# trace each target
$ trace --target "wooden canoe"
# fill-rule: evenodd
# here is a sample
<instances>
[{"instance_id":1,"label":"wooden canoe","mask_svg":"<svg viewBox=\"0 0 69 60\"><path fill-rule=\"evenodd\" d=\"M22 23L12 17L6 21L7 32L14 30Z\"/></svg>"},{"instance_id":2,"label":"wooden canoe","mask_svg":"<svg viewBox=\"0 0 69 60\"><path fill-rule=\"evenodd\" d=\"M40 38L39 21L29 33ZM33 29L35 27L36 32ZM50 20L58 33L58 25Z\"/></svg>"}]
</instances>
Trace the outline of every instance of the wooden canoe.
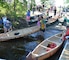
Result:
<instances>
[{"instance_id":1,"label":"wooden canoe","mask_svg":"<svg viewBox=\"0 0 69 60\"><path fill-rule=\"evenodd\" d=\"M50 16L46 16L48 17L44 18L47 22L46 24L51 24L57 21L57 19L61 18L61 16L57 15L52 17ZM30 19L29 24L31 24L38 21L39 20L31 20ZM48 20L47 21L47 19L48 19Z\"/></svg>"},{"instance_id":2,"label":"wooden canoe","mask_svg":"<svg viewBox=\"0 0 69 60\"><path fill-rule=\"evenodd\" d=\"M65 30L66 30L66 26L65 26L60 23L54 27L56 28L54 29Z\"/></svg>"},{"instance_id":3,"label":"wooden canoe","mask_svg":"<svg viewBox=\"0 0 69 60\"><path fill-rule=\"evenodd\" d=\"M69 60L69 41L67 41L69 40L65 41L65 44L64 49L63 49L61 54L58 60Z\"/></svg>"},{"instance_id":4,"label":"wooden canoe","mask_svg":"<svg viewBox=\"0 0 69 60\"><path fill-rule=\"evenodd\" d=\"M62 17L58 19L59 23L59 24L54 27L57 29L62 30L66 30L66 26L63 25L64 19L64 17Z\"/></svg>"},{"instance_id":5,"label":"wooden canoe","mask_svg":"<svg viewBox=\"0 0 69 60\"><path fill-rule=\"evenodd\" d=\"M55 25L55 29L64 30L66 30L66 26L60 25L62 26L57 25L56 27Z\"/></svg>"},{"instance_id":6,"label":"wooden canoe","mask_svg":"<svg viewBox=\"0 0 69 60\"><path fill-rule=\"evenodd\" d=\"M37 26L33 26L35 27L31 27L18 30L12 31L10 31L6 33L1 33L0 36L0 41L6 41L12 39L19 38L27 35L35 32L39 30L40 28Z\"/></svg>"},{"instance_id":7,"label":"wooden canoe","mask_svg":"<svg viewBox=\"0 0 69 60\"><path fill-rule=\"evenodd\" d=\"M57 15L55 17L54 15L51 19L50 18L46 24L50 24L55 22L57 19L61 18L61 16Z\"/></svg>"},{"instance_id":8,"label":"wooden canoe","mask_svg":"<svg viewBox=\"0 0 69 60\"><path fill-rule=\"evenodd\" d=\"M62 43L63 43L62 38L64 34L64 31L62 32L50 37L42 42L31 52L26 56L26 60L43 60L51 56L56 53L59 48L61 47ZM53 48L49 47L48 44L51 44L49 43L53 43L57 45Z\"/></svg>"},{"instance_id":9,"label":"wooden canoe","mask_svg":"<svg viewBox=\"0 0 69 60\"><path fill-rule=\"evenodd\" d=\"M64 22L64 17L62 17L57 20L62 23Z\"/></svg>"}]
</instances>

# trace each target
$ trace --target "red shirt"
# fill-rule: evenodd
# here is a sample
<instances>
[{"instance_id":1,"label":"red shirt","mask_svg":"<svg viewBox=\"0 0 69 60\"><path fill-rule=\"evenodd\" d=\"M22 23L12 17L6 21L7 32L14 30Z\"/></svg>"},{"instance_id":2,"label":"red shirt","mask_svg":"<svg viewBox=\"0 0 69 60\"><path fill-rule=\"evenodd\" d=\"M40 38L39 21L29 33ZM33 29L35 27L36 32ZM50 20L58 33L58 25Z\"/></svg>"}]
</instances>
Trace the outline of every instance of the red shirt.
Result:
<instances>
[{"instance_id":1,"label":"red shirt","mask_svg":"<svg viewBox=\"0 0 69 60\"><path fill-rule=\"evenodd\" d=\"M65 35L64 34L63 40L66 40L66 36L69 36L69 29L68 27Z\"/></svg>"}]
</instances>

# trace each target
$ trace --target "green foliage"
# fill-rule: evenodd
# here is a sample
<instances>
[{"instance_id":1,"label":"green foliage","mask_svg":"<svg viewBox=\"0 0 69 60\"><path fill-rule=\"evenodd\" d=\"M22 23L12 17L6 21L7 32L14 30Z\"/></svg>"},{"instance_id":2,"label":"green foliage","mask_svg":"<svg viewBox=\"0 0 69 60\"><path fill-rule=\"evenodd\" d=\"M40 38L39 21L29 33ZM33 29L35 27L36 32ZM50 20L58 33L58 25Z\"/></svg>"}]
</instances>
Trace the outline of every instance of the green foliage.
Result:
<instances>
[{"instance_id":1,"label":"green foliage","mask_svg":"<svg viewBox=\"0 0 69 60\"><path fill-rule=\"evenodd\" d=\"M6 2L2 0L0 0L0 17L5 16L3 15L7 15L9 18L16 19L17 21L17 17L22 17L23 18L24 17L27 10L27 4L26 0L23 1L25 2L22 3L18 1L20 0L14 0L15 2L9 4Z\"/></svg>"},{"instance_id":2,"label":"green foliage","mask_svg":"<svg viewBox=\"0 0 69 60\"><path fill-rule=\"evenodd\" d=\"M66 0L66 3L69 3L69 0Z\"/></svg>"},{"instance_id":3,"label":"green foliage","mask_svg":"<svg viewBox=\"0 0 69 60\"><path fill-rule=\"evenodd\" d=\"M42 3L46 1L50 1L48 0L41 0Z\"/></svg>"}]
</instances>

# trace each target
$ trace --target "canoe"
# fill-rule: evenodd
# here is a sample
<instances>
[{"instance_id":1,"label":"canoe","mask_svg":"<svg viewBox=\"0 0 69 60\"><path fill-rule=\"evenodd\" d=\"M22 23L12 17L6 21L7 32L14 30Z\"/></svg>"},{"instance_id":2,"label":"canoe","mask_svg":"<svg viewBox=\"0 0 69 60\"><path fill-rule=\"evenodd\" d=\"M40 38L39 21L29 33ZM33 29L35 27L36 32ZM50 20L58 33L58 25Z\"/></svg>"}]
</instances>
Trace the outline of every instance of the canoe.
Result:
<instances>
[{"instance_id":1,"label":"canoe","mask_svg":"<svg viewBox=\"0 0 69 60\"><path fill-rule=\"evenodd\" d=\"M69 60L69 41L67 41L69 40L65 41L64 47L60 56L58 60Z\"/></svg>"},{"instance_id":2,"label":"canoe","mask_svg":"<svg viewBox=\"0 0 69 60\"><path fill-rule=\"evenodd\" d=\"M66 30L66 26L65 26L60 23L53 28L61 30Z\"/></svg>"},{"instance_id":3,"label":"canoe","mask_svg":"<svg viewBox=\"0 0 69 60\"><path fill-rule=\"evenodd\" d=\"M46 24L51 24L55 22L60 18L62 17L58 15L57 15L55 16L54 16L48 20Z\"/></svg>"},{"instance_id":4,"label":"canoe","mask_svg":"<svg viewBox=\"0 0 69 60\"><path fill-rule=\"evenodd\" d=\"M56 53L61 46L63 42L62 40L63 34L64 36L64 31L62 31L62 32L52 36L43 41L31 52L26 56L26 60L43 60L51 56Z\"/></svg>"},{"instance_id":5,"label":"canoe","mask_svg":"<svg viewBox=\"0 0 69 60\"><path fill-rule=\"evenodd\" d=\"M37 15L41 15L44 14L38 11L35 11L33 15L33 11L31 11L30 15L32 16L30 17L39 16Z\"/></svg>"},{"instance_id":6,"label":"canoe","mask_svg":"<svg viewBox=\"0 0 69 60\"><path fill-rule=\"evenodd\" d=\"M61 16L57 15L55 16L51 17L53 16L46 16L48 17L44 18L46 22L47 21L46 25L47 23L47 25L50 24L51 24L57 21L57 19L61 18ZM30 20L29 23L30 25L34 23L37 23L38 20L37 19L35 20Z\"/></svg>"},{"instance_id":7,"label":"canoe","mask_svg":"<svg viewBox=\"0 0 69 60\"><path fill-rule=\"evenodd\" d=\"M64 22L64 17L62 17L57 20L62 23Z\"/></svg>"},{"instance_id":8,"label":"canoe","mask_svg":"<svg viewBox=\"0 0 69 60\"><path fill-rule=\"evenodd\" d=\"M6 33L1 33L0 36L0 41L6 41L12 39L19 38L25 36L29 34L31 34L39 30L40 28L37 26L33 26L35 27L32 27L21 29L13 31L10 31Z\"/></svg>"},{"instance_id":9,"label":"canoe","mask_svg":"<svg viewBox=\"0 0 69 60\"><path fill-rule=\"evenodd\" d=\"M61 17L57 20L59 21L58 25L55 26L56 29L62 30L66 30L66 26L63 25L64 21L64 17Z\"/></svg>"}]
</instances>

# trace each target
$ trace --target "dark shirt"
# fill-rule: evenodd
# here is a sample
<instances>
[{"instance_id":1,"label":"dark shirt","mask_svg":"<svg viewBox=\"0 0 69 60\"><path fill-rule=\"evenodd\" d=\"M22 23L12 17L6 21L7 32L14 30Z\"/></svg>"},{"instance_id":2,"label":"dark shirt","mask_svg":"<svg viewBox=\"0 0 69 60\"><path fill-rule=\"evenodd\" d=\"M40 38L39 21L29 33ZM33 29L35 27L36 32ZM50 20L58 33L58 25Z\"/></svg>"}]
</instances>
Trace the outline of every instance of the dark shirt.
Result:
<instances>
[{"instance_id":1,"label":"dark shirt","mask_svg":"<svg viewBox=\"0 0 69 60\"><path fill-rule=\"evenodd\" d=\"M3 22L3 20L0 20L0 24L4 23Z\"/></svg>"}]
</instances>

